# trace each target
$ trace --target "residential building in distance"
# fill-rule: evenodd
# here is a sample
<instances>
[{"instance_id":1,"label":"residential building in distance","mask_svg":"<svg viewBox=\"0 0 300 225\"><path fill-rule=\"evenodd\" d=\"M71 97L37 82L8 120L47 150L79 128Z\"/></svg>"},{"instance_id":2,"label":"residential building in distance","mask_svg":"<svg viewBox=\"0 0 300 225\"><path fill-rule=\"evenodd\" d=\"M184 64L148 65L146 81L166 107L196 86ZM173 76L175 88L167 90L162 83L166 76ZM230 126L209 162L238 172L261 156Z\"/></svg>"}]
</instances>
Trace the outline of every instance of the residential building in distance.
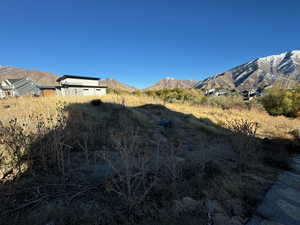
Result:
<instances>
[{"instance_id":1,"label":"residential building in distance","mask_svg":"<svg viewBox=\"0 0 300 225\"><path fill-rule=\"evenodd\" d=\"M16 97L26 95L34 95L39 96L40 94L40 90L37 86L37 85L32 79L28 78L21 78L17 79L7 79L1 82L1 87L2 91L6 97Z\"/></svg>"},{"instance_id":2,"label":"residential building in distance","mask_svg":"<svg viewBox=\"0 0 300 225\"><path fill-rule=\"evenodd\" d=\"M57 95L62 96L101 96L106 95L107 87L108 86L103 86L99 85L100 78L80 76L70 75L65 75L57 79L57 81L60 85L56 87L56 91Z\"/></svg>"}]
</instances>

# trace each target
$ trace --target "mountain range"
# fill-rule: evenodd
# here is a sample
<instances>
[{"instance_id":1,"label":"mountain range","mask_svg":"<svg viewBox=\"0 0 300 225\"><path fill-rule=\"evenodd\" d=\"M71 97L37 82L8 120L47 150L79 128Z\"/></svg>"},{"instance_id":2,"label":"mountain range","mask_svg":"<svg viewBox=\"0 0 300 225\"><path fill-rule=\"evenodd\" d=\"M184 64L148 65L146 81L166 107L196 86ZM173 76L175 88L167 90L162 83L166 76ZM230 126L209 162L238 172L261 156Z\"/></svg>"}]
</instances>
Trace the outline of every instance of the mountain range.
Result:
<instances>
[{"instance_id":1,"label":"mountain range","mask_svg":"<svg viewBox=\"0 0 300 225\"><path fill-rule=\"evenodd\" d=\"M133 91L138 90L137 88L133 87L118 81L115 79L111 78L107 78L105 79L101 79L99 83L101 84L99 85L104 85L110 88L119 89L121 89L127 91Z\"/></svg>"},{"instance_id":2,"label":"mountain range","mask_svg":"<svg viewBox=\"0 0 300 225\"><path fill-rule=\"evenodd\" d=\"M199 82L195 80L180 80L173 78L168 77L163 79L162 79L153 85L143 90L147 91L152 90L154 90L152 91L163 89L168 89L181 88L186 89L191 88L196 84Z\"/></svg>"},{"instance_id":3,"label":"mountain range","mask_svg":"<svg viewBox=\"0 0 300 225\"><path fill-rule=\"evenodd\" d=\"M236 89L241 90L255 88L264 88L268 86L276 85L276 84L284 88L290 88L296 86L300 81L300 50L296 50L276 55L258 58L249 62L235 67L224 72L207 78L201 81L191 80L180 80L173 78L167 77L144 89L144 91L165 89L182 88L186 89L191 88L197 88L206 90L214 88L221 89ZM40 85L56 85L56 80L59 76L51 73L10 66L0 66L0 81L6 79L12 79L24 77L28 77L34 80ZM133 91L138 89L129 85L120 82L112 78L107 78L100 81L100 85L105 85L110 88L121 89L128 91Z\"/></svg>"},{"instance_id":4,"label":"mountain range","mask_svg":"<svg viewBox=\"0 0 300 225\"><path fill-rule=\"evenodd\" d=\"M223 73L212 76L202 81L195 85L196 88L207 89L217 88L220 89L234 89L243 90L253 88L262 88L273 85L278 85L284 88L291 88L300 83L300 50L283 53L278 55L274 55L256 59L247 63L240 65L229 70Z\"/></svg>"}]
</instances>

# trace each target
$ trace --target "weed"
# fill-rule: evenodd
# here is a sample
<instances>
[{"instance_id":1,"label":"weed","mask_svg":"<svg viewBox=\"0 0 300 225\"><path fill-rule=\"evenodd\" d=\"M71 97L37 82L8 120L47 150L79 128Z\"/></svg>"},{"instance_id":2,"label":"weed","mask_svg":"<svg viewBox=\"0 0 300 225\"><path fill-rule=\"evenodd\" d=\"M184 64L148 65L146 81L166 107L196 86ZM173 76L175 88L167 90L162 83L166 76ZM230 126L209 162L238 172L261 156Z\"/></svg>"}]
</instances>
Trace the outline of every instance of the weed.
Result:
<instances>
[{"instance_id":1,"label":"weed","mask_svg":"<svg viewBox=\"0 0 300 225\"><path fill-rule=\"evenodd\" d=\"M250 137L255 137L257 132L258 127L259 129L259 125L257 122L253 122L245 119L234 119L236 120L227 121L227 125L226 127L236 134L239 135L244 135Z\"/></svg>"},{"instance_id":2,"label":"weed","mask_svg":"<svg viewBox=\"0 0 300 225\"><path fill-rule=\"evenodd\" d=\"M115 143L115 147L118 159L111 160L109 156L104 153L102 157L107 162L109 166L113 171L115 175L107 181L106 191L115 193L125 205L127 216L132 217L134 209L141 204L142 204L153 187L156 183L156 177L155 173L151 172L150 167L150 159L148 155L140 148L139 139L139 135L134 132L129 136L119 138L121 139L116 138L114 139ZM151 168L155 171L158 169Z\"/></svg>"}]
</instances>

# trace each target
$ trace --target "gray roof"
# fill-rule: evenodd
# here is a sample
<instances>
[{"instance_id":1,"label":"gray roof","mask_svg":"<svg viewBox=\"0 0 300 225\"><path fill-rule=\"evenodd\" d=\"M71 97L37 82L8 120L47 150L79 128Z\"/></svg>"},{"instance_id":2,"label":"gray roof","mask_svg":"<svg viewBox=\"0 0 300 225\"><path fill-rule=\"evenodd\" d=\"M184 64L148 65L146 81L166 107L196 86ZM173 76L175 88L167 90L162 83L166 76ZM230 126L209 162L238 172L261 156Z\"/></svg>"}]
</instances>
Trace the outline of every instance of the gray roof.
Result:
<instances>
[{"instance_id":1,"label":"gray roof","mask_svg":"<svg viewBox=\"0 0 300 225\"><path fill-rule=\"evenodd\" d=\"M24 79L27 79L25 78L18 78L16 79L7 79L11 84L15 83Z\"/></svg>"},{"instance_id":2,"label":"gray roof","mask_svg":"<svg viewBox=\"0 0 300 225\"><path fill-rule=\"evenodd\" d=\"M41 85L37 85L37 88L42 89L54 89L57 87L55 86L49 86Z\"/></svg>"}]
</instances>

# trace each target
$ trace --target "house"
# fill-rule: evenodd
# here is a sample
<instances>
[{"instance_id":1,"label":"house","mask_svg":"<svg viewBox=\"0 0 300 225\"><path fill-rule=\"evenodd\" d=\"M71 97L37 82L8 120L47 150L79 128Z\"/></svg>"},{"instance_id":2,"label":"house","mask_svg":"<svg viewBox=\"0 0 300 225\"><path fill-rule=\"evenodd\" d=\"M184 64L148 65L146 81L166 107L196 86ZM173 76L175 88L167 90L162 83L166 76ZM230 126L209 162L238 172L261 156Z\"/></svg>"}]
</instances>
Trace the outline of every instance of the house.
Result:
<instances>
[{"instance_id":1,"label":"house","mask_svg":"<svg viewBox=\"0 0 300 225\"><path fill-rule=\"evenodd\" d=\"M25 95L40 95L40 91L36 84L32 79L28 78L19 78L17 79L7 79L1 82L1 87L5 94L5 96L15 97Z\"/></svg>"},{"instance_id":2,"label":"house","mask_svg":"<svg viewBox=\"0 0 300 225\"><path fill-rule=\"evenodd\" d=\"M219 90L215 92L215 94L216 96L227 95L231 92L227 90Z\"/></svg>"},{"instance_id":3,"label":"house","mask_svg":"<svg viewBox=\"0 0 300 225\"><path fill-rule=\"evenodd\" d=\"M213 88L213 89L206 90L205 93L206 96L214 95L216 96L227 95L233 92L232 90L221 90Z\"/></svg>"},{"instance_id":4,"label":"house","mask_svg":"<svg viewBox=\"0 0 300 225\"><path fill-rule=\"evenodd\" d=\"M214 94L214 92L217 90L215 89L208 89L210 90L206 90L205 93L206 96Z\"/></svg>"},{"instance_id":5,"label":"house","mask_svg":"<svg viewBox=\"0 0 300 225\"><path fill-rule=\"evenodd\" d=\"M80 76L70 75L65 75L57 79L58 84L60 85L56 87L56 91L57 95L62 96L99 96L106 95L107 86L103 86L99 85L99 78L91 77Z\"/></svg>"},{"instance_id":6,"label":"house","mask_svg":"<svg viewBox=\"0 0 300 225\"><path fill-rule=\"evenodd\" d=\"M41 95L42 96L55 96L56 94L56 87L54 86L36 86L40 89Z\"/></svg>"}]
</instances>

